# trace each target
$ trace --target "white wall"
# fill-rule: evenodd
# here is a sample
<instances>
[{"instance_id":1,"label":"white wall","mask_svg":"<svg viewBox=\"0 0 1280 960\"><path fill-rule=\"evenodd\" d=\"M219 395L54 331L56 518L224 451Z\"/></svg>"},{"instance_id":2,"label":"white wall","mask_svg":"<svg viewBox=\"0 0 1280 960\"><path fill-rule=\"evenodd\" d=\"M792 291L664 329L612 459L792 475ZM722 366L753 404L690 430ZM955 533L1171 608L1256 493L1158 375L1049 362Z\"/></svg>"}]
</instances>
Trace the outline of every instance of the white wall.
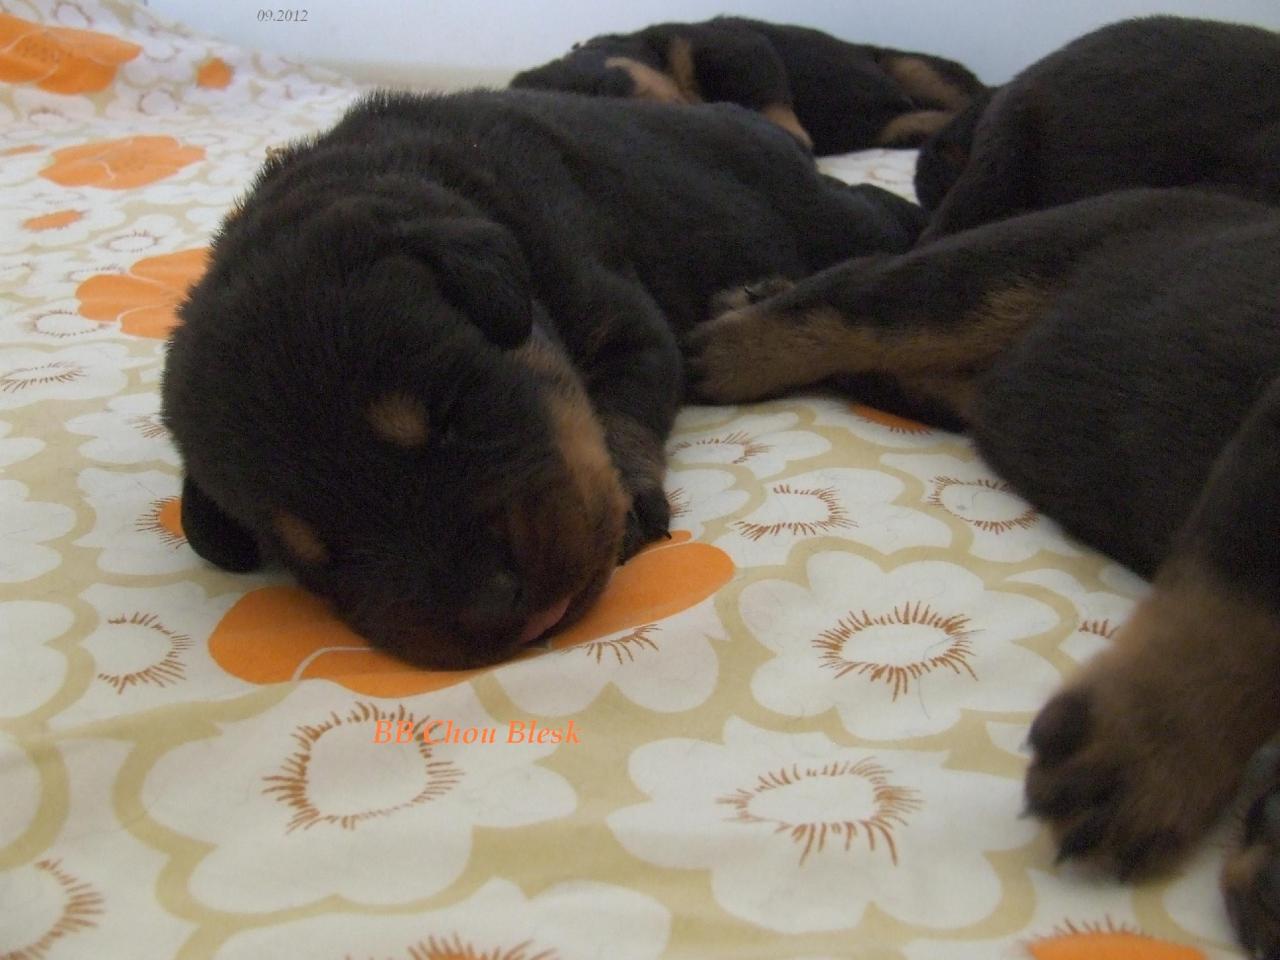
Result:
<instances>
[{"instance_id":1,"label":"white wall","mask_svg":"<svg viewBox=\"0 0 1280 960\"><path fill-rule=\"evenodd\" d=\"M380 67L401 77L443 68L503 74L559 56L574 42L602 32L623 32L664 20L694 21L728 13L813 26L852 40L930 52L960 60L989 82L1002 82L1021 67L1093 27L1129 16L1162 12L1254 23L1280 30L1279 0L957 0L630 0L626 5L589 0L303 0L271 9L307 10L307 23L258 22L266 0L149 0L150 9L223 40L332 65L352 64L362 73Z\"/></svg>"}]
</instances>

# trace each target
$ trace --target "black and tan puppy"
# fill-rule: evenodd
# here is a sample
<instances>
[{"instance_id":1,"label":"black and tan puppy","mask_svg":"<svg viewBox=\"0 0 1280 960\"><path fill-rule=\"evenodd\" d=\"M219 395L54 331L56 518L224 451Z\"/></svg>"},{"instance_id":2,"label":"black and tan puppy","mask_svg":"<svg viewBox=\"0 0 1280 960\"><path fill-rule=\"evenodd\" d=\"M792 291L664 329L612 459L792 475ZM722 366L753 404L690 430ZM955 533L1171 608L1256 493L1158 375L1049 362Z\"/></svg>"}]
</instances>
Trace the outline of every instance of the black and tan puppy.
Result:
<instances>
[{"instance_id":1,"label":"black and tan puppy","mask_svg":"<svg viewBox=\"0 0 1280 960\"><path fill-rule=\"evenodd\" d=\"M1215 186L1257 199L1280 200L1280 34L1253 26L1161 16L1122 21L1081 37L1026 69L998 91L973 130L969 160L931 219L926 240L1016 214L1131 187Z\"/></svg>"},{"instance_id":2,"label":"black and tan puppy","mask_svg":"<svg viewBox=\"0 0 1280 960\"><path fill-rule=\"evenodd\" d=\"M408 659L437 667L493 662L584 610L598 595L618 561L667 531L663 445L683 392L676 333L705 318L713 294L764 273L800 277L853 253L909 248L923 220L917 207L876 188L848 188L820 175L794 140L754 113L727 105L675 108L528 91L474 92L449 96L376 95L356 105L332 131L272 158L213 244L210 268L180 309L163 380L163 414L186 465L182 523L196 552L226 568L243 570L277 558L370 640Z\"/></svg>"},{"instance_id":3,"label":"black and tan puppy","mask_svg":"<svg viewBox=\"0 0 1280 960\"><path fill-rule=\"evenodd\" d=\"M1280 485L1280 210L1226 195L1188 190L1139 190L1120 192L1002 221L935 241L903 256L869 257L842 264L760 302L746 303L701 326L691 336L690 368L696 394L714 401L745 401L841 375L884 374L945 407L967 424L985 458L1026 497L1078 537L1154 580L1154 589L1107 650L1046 706L1030 730L1035 755L1025 783L1029 809L1052 824L1063 856L1094 858L1125 876L1161 866L1202 836L1238 789L1248 758L1280 729ZM1280 948L1280 787L1255 804L1245 848L1229 862L1223 879L1242 939L1273 957Z\"/></svg>"},{"instance_id":4,"label":"black and tan puppy","mask_svg":"<svg viewBox=\"0 0 1280 960\"><path fill-rule=\"evenodd\" d=\"M602 35L577 45L564 57L515 76L512 87L555 89L595 95L649 99L673 103L728 101L761 112L821 156L874 147L914 147L942 126L986 88L969 70L952 61L930 55L850 43L814 29L720 16L704 23L661 23L631 34Z\"/></svg>"}]
</instances>

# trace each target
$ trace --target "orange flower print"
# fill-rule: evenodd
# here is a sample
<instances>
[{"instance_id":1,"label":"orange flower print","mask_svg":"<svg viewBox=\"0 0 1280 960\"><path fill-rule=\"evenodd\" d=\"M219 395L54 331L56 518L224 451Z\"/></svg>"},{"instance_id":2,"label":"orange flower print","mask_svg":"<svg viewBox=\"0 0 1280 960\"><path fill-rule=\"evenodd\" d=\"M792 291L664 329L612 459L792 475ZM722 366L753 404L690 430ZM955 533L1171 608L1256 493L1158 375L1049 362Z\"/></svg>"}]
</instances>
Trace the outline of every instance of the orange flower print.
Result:
<instances>
[{"instance_id":1,"label":"orange flower print","mask_svg":"<svg viewBox=\"0 0 1280 960\"><path fill-rule=\"evenodd\" d=\"M43 147L32 144L26 144L0 150L0 158L4 158L29 154L40 151Z\"/></svg>"},{"instance_id":2,"label":"orange flower print","mask_svg":"<svg viewBox=\"0 0 1280 960\"><path fill-rule=\"evenodd\" d=\"M197 71L196 82L199 87L209 89L223 89L230 85L234 70L222 59L213 57L201 64Z\"/></svg>"},{"instance_id":3,"label":"orange flower print","mask_svg":"<svg viewBox=\"0 0 1280 960\"><path fill-rule=\"evenodd\" d=\"M467 681L487 668L457 671L425 671L375 649L337 619L322 600L294 586L274 586L252 591L235 604L221 620L209 640L209 653L224 670L251 683L266 684L325 677L357 693L382 697L402 697L432 691ZM553 649L588 643L609 634L659 620L701 603L732 576L733 564L719 549L690 541L688 533L676 532L671 540L644 550L616 572L606 592L586 616L550 642ZM522 658L541 656L547 651L529 650Z\"/></svg>"},{"instance_id":4,"label":"orange flower print","mask_svg":"<svg viewBox=\"0 0 1280 960\"><path fill-rule=\"evenodd\" d=\"M1034 960L1205 960L1203 953L1196 949L1152 937L1109 920L1102 923L1075 923L1067 921L1048 936L1036 939L1027 944L1027 949Z\"/></svg>"},{"instance_id":5,"label":"orange flower print","mask_svg":"<svg viewBox=\"0 0 1280 960\"><path fill-rule=\"evenodd\" d=\"M140 136L109 141L98 141L54 151L54 163L40 171L40 176L59 185L69 187L92 187L117 190L132 189L154 183L176 174L182 168L205 157L204 148L185 146L170 136Z\"/></svg>"},{"instance_id":6,"label":"orange flower print","mask_svg":"<svg viewBox=\"0 0 1280 960\"><path fill-rule=\"evenodd\" d=\"M85 215L81 212L73 209L66 209L43 215L29 218L21 223L24 229L35 232L59 229L63 228L81 220Z\"/></svg>"},{"instance_id":7,"label":"orange flower print","mask_svg":"<svg viewBox=\"0 0 1280 960\"><path fill-rule=\"evenodd\" d=\"M112 83L119 67L138 56L142 47L106 34L76 29L47 26L0 13L0 82L35 85L46 92L71 95L102 91Z\"/></svg>"},{"instance_id":8,"label":"orange flower print","mask_svg":"<svg viewBox=\"0 0 1280 960\"><path fill-rule=\"evenodd\" d=\"M80 314L87 319L104 322L119 322L123 331L133 335L160 339L166 337L177 321L175 311L188 289L203 273L207 264L207 248L194 248L175 253L143 259L134 264L127 274L108 274L91 277L80 284L76 291Z\"/></svg>"}]
</instances>

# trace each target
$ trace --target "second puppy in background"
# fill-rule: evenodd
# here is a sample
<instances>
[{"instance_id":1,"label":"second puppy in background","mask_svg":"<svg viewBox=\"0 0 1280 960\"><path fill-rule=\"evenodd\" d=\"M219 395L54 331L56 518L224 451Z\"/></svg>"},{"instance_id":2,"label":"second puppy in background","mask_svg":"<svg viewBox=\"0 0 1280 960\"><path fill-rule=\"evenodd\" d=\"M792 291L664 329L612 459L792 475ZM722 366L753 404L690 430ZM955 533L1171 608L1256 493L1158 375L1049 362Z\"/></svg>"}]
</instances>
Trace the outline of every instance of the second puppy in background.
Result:
<instances>
[{"instance_id":1,"label":"second puppy in background","mask_svg":"<svg viewBox=\"0 0 1280 960\"><path fill-rule=\"evenodd\" d=\"M553 89L592 95L641 98L675 103L730 102L759 111L821 156L875 147L915 147L987 89L969 70L955 62L926 54L852 43L814 29L721 16L702 23L663 23L629 34L605 34L576 45L562 58L515 76L512 87Z\"/></svg>"}]
</instances>

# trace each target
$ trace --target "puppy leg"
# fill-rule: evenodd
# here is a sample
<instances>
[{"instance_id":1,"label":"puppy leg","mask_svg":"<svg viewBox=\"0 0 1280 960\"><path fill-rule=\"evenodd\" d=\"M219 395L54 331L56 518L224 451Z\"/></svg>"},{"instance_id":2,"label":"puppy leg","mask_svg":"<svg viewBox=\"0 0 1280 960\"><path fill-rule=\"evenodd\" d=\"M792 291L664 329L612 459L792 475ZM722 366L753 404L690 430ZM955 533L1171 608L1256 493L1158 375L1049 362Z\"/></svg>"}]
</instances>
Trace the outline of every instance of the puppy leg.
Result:
<instances>
[{"instance_id":1,"label":"puppy leg","mask_svg":"<svg viewBox=\"0 0 1280 960\"><path fill-rule=\"evenodd\" d=\"M1153 592L1118 635L1115 644L1047 704L1032 726L1030 739L1035 755L1025 780L1028 810L1049 822L1059 841L1060 856L1093 858L1124 876L1160 867L1201 837L1238 788L1249 757L1280 727L1275 685L1280 669L1280 517L1274 482L1280 467L1280 381L1276 379L1217 460L1199 502L1157 574ZM1227 884L1233 889L1250 888L1261 875L1261 905L1276 906L1271 872L1258 873L1238 864ZM1272 871L1269 820L1262 818L1257 868ZM1261 916L1250 911L1248 923L1262 936Z\"/></svg>"},{"instance_id":2,"label":"puppy leg","mask_svg":"<svg viewBox=\"0 0 1280 960\"><path fill-rule=\"evenodd\" d=\"M1030 111L1016 99L1018 92L1006 89L996 93L985 110L974 123L972 145L967 162L938 204L931 220L920 239L922 243L1022 213L1035 207L1035 188L1027 165L1032 158L1034 139L1034 121Z\"/></svg>"},{"instance_id":3,"label":"puppy leg","mask_svg":"<svg viewBox=\"0 0 1280 960\"><path fill-rule=\"evenodd\" d=\"M730 102L755 110L786 131L808 150L813 148L813 139L795 114L785 67L767 38L752 30L721 22L702 25L688 25L670 40L665 52L671 76L689 101Z\"/></svg>"},{"instance_id":4,"label":"puppy leg","mask_svg":"<svg viewBox=\"0 0 1280 960\"><path fill-rule=\"evenodd\" d=\"M937 400L963 418L956 400L970 394L965 385L1041 315L1051 295L1040 266L1011 248L1008 255L980 256L955 246L941 251L919 251L900 257L873 256L850 261L815 275L768 299L738 306L697 327L686 339L687 368L695 397L721 403L755 400L838 376L889 375L925 399Z\"/></svg>"},{"instance_id":5,"label":"puppy leg","mask_svg":"<svg viewBox=\"0 0 1280 960\"><path fill-rule=\"evenodd\" d=\"M646 290L637 283L602 270L593 274L584 304L582 328L587 334L568 344L580 370L584 371L585 387L605 431L607 444L631 502L621 559L627 559L647 543L668 535L670 511L663 484L666 466L665 447L682 394L681 357L665 316Z\"/></svg>"},{"instance_id":6,"label":"puppy leg","mask_svg":"<svg viewBox=\"0 0 1280 960\"><path fill-rule=\"evenodd\" d=\"M1230 917L1241 942L1253 956L1268 957L1280 956L1280 768L1273 768L1264 788L1252 802L1246 815L1240 846L1229 855L1222 872L1221 883Z\"/></svg>"}]
</instances>

